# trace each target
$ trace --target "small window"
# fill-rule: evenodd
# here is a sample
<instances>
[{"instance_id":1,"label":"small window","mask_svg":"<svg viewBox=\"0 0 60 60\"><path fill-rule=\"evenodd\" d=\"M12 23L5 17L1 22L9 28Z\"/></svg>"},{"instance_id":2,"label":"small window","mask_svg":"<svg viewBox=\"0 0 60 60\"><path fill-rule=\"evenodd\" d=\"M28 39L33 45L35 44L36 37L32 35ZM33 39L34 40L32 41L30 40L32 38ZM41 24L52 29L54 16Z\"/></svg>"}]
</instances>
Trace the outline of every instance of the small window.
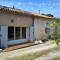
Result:
<instances>
[{"instance_id":1,"label":"small window","mask_svg":"<svg viewBox=\"0 0 60 60\"><path fill-rule=\"evenodd\" d=\"M14 27L8 27L8 40L14 40Z\"/></svg>"},{"instance_id":2,"label":"small window","mask_svg":"<svg viewBox=\"0 0 60 60\"><path fill-rule=\"evenodd\" d=\"M15 27L15 39L20 39L20 27Z\"/></svg>"},{"instance_id":3,"label":"small window","mask_svg":"<svg viewBox=\"0 0 60 60\"><path fill-rule=\"evenodd\" d=\"M22 27L22 39L26 38L26 27Z\"/></svg>"}]
</instances>

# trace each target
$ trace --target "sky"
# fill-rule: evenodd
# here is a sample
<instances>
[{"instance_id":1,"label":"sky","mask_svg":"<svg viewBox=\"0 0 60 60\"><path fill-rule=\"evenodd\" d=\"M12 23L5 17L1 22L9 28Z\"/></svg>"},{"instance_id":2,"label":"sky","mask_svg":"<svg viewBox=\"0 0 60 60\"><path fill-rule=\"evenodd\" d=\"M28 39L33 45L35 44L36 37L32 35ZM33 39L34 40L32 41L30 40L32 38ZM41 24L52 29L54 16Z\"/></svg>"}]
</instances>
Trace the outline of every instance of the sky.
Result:
<instances>
[{"instance_id":1,"label":"sky","mask_svg":"<svg viewBox=\"0 0 60 60\"><path fill-rule=\"evenodd\" d=\"M16 9L21 9L27 11L38 13L39 13L39 9L40 11L40 13L49 14L50 13L54 15L56 17L60 18L60 0L0 0L0 5L7 6L7 7L11 7L15 6Z\"/></svg>"}]
</instances>

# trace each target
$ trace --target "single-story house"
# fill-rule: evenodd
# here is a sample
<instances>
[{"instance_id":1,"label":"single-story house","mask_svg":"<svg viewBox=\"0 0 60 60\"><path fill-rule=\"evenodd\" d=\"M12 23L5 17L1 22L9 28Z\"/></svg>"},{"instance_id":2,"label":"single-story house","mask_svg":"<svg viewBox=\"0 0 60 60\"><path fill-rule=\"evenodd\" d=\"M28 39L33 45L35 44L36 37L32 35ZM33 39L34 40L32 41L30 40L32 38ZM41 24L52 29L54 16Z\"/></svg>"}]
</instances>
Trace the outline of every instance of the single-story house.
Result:
<instances>
[{"instance_id":1,"label":"single-story house","mask_svg":"<svg viewBox=\"0 0 60 60\"><path fill-rule=\"evenodd\" d=\"M36 40L40 40L44 37L47 32L46 30L48 30L45 28L48 28L49 35L51 35L53 30L53 27L52 29L50 25L54 20L56 18L46 16L39 14L25 11L19 9L11 8L3 6L1 6L0 9L0 47L2 48L6 48L10 45L19 44L27 42L32 42Z\"/></svg>"}]
</instances>

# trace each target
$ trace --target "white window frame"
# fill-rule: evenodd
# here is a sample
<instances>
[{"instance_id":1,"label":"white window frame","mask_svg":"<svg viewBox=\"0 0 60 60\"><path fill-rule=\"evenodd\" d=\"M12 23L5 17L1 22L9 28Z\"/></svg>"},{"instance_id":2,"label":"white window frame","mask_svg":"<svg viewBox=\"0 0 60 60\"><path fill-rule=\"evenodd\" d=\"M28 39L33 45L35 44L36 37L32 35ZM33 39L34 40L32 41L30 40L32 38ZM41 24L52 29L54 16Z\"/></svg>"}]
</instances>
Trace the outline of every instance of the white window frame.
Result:
<instances>
[{"instance_id":1,"label":"white window frame","mask_svg":"<svg viewBox=\"0 0 60 60\"><path fill-rule=\"evenodd\" d=\"M22 28L24 27L20 27L20 38L18 39L16 39L15 34L16 34L15 29L17 27L13 26L9 26L12 27L14 27L14 39L13 40L25 39L27 38L22 38ZM9 41L11 40L9 39L8 39ZM26 27L25 26L25 28L26 28Z\"/></svg>"}]
</instances>

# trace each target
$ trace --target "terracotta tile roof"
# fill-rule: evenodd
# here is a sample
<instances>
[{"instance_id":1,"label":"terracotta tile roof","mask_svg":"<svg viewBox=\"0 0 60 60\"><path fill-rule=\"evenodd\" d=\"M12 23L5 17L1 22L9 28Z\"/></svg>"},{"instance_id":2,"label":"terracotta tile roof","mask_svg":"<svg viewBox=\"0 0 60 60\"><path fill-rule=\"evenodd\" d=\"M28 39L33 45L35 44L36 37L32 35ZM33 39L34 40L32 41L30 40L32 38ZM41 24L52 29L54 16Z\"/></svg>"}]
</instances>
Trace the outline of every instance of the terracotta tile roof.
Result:
<instances>
[{"instance_id":1,"label":"terracotta tile roof","mask_svg":"<svg viewBox=\"0 0 60 60\"><path fill-rule=\"evenodd\" d=\"M5 13L9 13L16 14L20 14L25 15L38 17L51 19L56 19L53 17L49 17L41 14L30 12L19 9L15 9L10 7L0 6L0 12Z\"/></svg>"},{"instance_id":2,"label":"terracotta tile roof","mask_svg":"<svg viewBox=\"0 0 60 60\"><path fill-rule=\"evenodd\" d=\"M46 18L53 18L55 17L51 17L47 16L37 13L33 13L34 17L35 16Z\"/></svg>"}]
</instances>

